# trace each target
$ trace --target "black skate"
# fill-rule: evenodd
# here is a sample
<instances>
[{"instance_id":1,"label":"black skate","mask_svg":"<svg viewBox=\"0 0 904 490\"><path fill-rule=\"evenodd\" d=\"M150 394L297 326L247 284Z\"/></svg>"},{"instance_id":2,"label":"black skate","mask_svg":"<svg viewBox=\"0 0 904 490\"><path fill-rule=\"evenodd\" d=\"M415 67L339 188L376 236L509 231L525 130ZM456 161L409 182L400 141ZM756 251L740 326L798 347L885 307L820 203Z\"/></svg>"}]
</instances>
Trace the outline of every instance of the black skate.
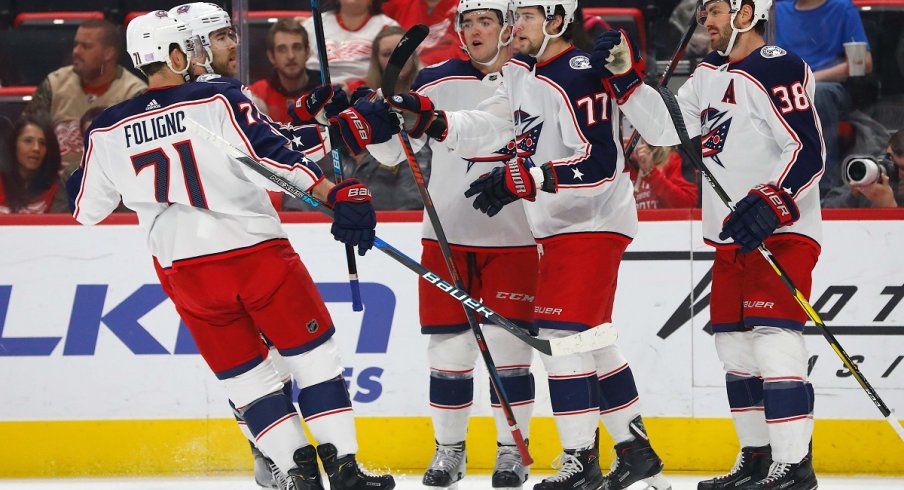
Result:
<instances>
[{"instance_id":1,"label":"black skate","mask_svg":"<svg viewBox=\"0 0 904 490\"><path fill-rule=\"evenodd\" d=\"M432 460L423 477L422 482L424 486L433 488L454 490L457 486L457 482L461 480L466 474L466 462L465 441L456 444L446 445L436 444L436 451Z\"/></svg>"},{"instance_id":2,"label":"black skate","mask_svg":"<svg viewBox=\"0 0 904 490\"><path fill-rule=\"evenodd\" d=\"M759 447L744 447L739 454L735 464L728 474L698 483L697 490L734 490L746 484L756 482L765 478L768 474L771 463L771 447L768 445Z\"/></svg>"},{"instance_id":3,"label":"black skate","mask_svg":"<svg viewBox=\"0 0 904 490\"><path fill-rule=\"evenodd\" d=\"M544 479L534 486L534 490L601 490L603 483L603 477L599 466L598 449L594 446L590 448L575 450L566 450L554 461L552 467L560 469L557 473Z\"/></svg>"},{"instance_id":4,"label":"black skate","mask_svg":"<svg viewBox=\"0 0 904 490\"><path fill-rule=\"evenodd\" d=\"M357 461L354 454L345 455L340 458L334 445L328 443L317 446L317 451L327 473L331 490L391 490L396 486L392 475L375 475L363 469Z\"/></svg>"},{"instance_id":5,"label":"black skate","mask_svg":"<svg viewBox=\"0 0 904 490\"><path fill-rule=\"evenodd\" d=\"M643 482L648 490L670 490L671 486L662 474L663 464L661 460L652 448L645 430L641 417L637 415L629 425L629 429L636 439L617 444L614 449L615 453L615 459L612 464L610 472L605 475L602 490L621 490L627 488L637 482Z\"/></svg>"},{"instance_id":6,"label":"black skate","mask_svg":"<svg viewBox=\"0 0 904 490\"><path fill-rule=\"evenodd\" d=\"M754 483L749 483L737 488L741 490L812 490L817 489L817 480L812 465L812 457L808 454L800 463L783 463L773 461L769 469L768 475L763 479Z\"/></svg>"},{"instance_id":7,"label":"black skate","mask_svg":"<svg viewBox=\"0 0 904 490\"><path fill-rule=\"evenodd\" d=\"M296 467L288 471L288 478L292 480L285 486L279 486L276 488L284 488L288 490L325 490L323 486L314 446L308 445L296 450L293 457ZM281 475L278 469L273 464L274 475ZM283 485L279 481L278 484Z\"/></svg>"},{"instance_id":8,"label":"black skate","mask_svg":"<svg viewBox=\"0 0 904 490\"><path fill-rule=\"evenodd\" d=\"M528 478L530 470L529 466L523 465L521 456L516 446L498 444L495 466L492 476L492 488L499 490L520 490L523 484ZM526 445L529 442L525 440Z\"/></svg>"},{"instance_id":9,"label":"black skate","mask_svg":"<svg viewBox=\"0 0 904 490\"><path fill-rule=\"evenodd\" d=\"M251 451L254 458L254 478L257 485L263 488L267 488L276 489L280 488L274 476L273 469L279 470L271 460L261 453L259 449L251 443Z\"/></svg>"}]
</instances>

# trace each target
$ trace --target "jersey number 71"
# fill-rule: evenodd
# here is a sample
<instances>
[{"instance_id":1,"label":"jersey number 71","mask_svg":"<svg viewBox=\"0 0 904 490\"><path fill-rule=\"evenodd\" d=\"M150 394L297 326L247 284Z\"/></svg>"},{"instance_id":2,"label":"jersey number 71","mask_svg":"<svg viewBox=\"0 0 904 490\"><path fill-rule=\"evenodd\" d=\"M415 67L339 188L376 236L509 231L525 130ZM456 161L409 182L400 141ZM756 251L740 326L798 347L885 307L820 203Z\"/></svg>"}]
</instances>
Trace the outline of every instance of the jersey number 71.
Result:
<instances>
[{"instance_id":1,"label":"jersey number 71","mask_svg":"<svg viewBox=\"0 0 904 490\"><path fill-rule=\"evenodd\" d=\"M160 147L130 157L137 176L145 167L154 166L154 175L155 197L157 202L169 203L170 167L170 157ZM181 165L183 177L190 203L194 207L206 209L208 208L190 139L172 144L178 156Z\"/></svg>"}]
</instances>

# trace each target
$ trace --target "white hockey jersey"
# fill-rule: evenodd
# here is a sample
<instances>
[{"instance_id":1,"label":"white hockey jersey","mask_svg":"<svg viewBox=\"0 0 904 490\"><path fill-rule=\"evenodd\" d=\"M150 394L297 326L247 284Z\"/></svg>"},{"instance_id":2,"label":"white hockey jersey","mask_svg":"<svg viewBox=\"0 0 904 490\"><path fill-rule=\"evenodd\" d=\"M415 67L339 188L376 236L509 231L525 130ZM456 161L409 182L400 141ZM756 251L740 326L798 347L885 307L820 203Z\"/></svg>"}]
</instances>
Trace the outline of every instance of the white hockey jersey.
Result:
<instances>
[{"instance_id":1,"label":"white hockey jersey","mask_svg":"<svg viewBox=\"0 0 904 490\"><path fill-rule=\"evenodd\" d=\"M74 217L83 224L95 224L109 215L122 202L137 213L140 226L146 231L149 249L164 268L180 261L234 252L265 241L286 237L265 190L281 190L241 164L230 160L219 145L193 133L186 121L191 119L267 165L275 172L301 189L308 190L323 177L319 167L300 153L290 149L291 143L265 119L242 92L241 84L233 79L223 78L149 91L109 108L96 119L89 130L82 165L81 187L75 199Z\"/></svg>"},{"instance_id":2,"label":"white hockey jersey","mask_svg":"<svg viewBox=\"0 0 904 490\"><path fill-rule=\"evenodd\" d=\"M825 151L819 119L813 106L815 83L811 70L799 57L777 46L764 46L739 61L731 63L715 52L708 55L678 92L677 96L690 137L700 135L704 162L734 203L744 197L755 184L772 183L791 194L799 208L801 217L795 224L778 229L776 233L803 235L818 243L821 239L821 218L818 183L824 169ZM622 105L622 111L650 144L661 146L678 144L679 140L666 108L658 92L651 87L642 84ZM714 246L734 246L731 241L719 240L718 236L729 211L709 185L703 184L703 232L705 241Z\"/></svg>"},{"instance_id":3,"label":"white hockey jersey","mask_svg":"<svg viewBox=\"0 0 904 490\"><path fill-rule=\"evenodd\" d=\"M474 208L464 195L471 182L514 156L513 146L505 144L482 156L468 159L460 157L445 146L426 137L410 141L417 152L426 144L432 144L431 174L428 189L450 245L454 249L494 249L536 246L528 225L521 200L506 206L495 217L489 217ZM493 95L501 82L501 74L495 73L484 76L469 61L455 59L423 69L411 88L430 98L438 109L450 111L475 109L480 103ZM374 157L388 165L394 165L406 158L397 137L386 143L367 147ZM436 235L425 213L422 236L426 239L436 241Z\"/></svg>"},{"instance_id":4,"label":"white hockey jersey","mask_svg":"<svg viewBox=\"0 0 904 490\"><path fill-rule=\"evenodd\" d=\"M557 193L538 192L535 202L524 202L525 211L534 237L539 240L575 233L614 233L631 239L637 230L637 215L632 186L628 174L624 172L624 158L617 126L618 109L606 92L599 77L591 68L587 54L573 47L551 59L539 64L533 57L518 55L503 66L503 82L494 95L479 106L477 111L447 112L449 131L444 143L462 156L471 157L511 144L517 156L526 159L529 167L552 162L557 180Z\"/></svg>"},{"instance_id":5,"label":"white hockey jersey","mask_svg":"<svg viewBox=\"0 0 904 490\"><path fill-rule=\"evenodd\" d=\"M335 84L343 84L351 80L366 79L371 55L373 39L387 26L398 26L397 22L386 15L380 14L368 18L364 25L355 30L350 30L343 26L335 11L322 13L325 42L327 51L331 82ZM321 70L314 28L313 18L309 18L303 25L308 34L311 55L306 64L307 69L317 71Z\"/></svg>"}]
</instances>

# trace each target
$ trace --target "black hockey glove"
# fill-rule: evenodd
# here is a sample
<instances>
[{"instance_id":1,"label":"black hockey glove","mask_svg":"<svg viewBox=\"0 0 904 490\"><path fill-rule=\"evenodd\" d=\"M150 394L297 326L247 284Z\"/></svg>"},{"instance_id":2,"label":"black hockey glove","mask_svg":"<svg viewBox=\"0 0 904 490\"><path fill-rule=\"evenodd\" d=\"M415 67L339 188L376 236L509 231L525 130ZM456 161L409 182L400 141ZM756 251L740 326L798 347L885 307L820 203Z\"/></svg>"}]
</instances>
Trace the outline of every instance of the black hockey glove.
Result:
<instances>
[{"instance_id":1,"label":"black hockey glove","mask_svg":"<svg viewBox=\"0 0 904 490\"><path fill-rule=\"evenodd\" d=\"M292 121L296 125L316 124L327 125L329 119L350 106L348 97L343 89L338 85L320 85L305 93L294 102L289 104L288 113Z\"/></svg>"},{"instance_id":2,"label":"black hockey glove","mask_svg":"<svg viewBox=\"0 0 904 490\"><path fill-rule=\"evenodd\" d=\"M719 237L722 241L731 238L741 247L741 253L747 253L756 249L769 237L774 233L777 228L793 224L800 216L799 210L793 199L787 192L770 184L760 184L751 189L748 194L737 203L734 211L727 217Z\"/></svg>"},{"instance_id":3,"label":"black hockey glove","mask_svg":"<svg viewBox=\"0 0 904 490\"><path fill-rule=\"evenodd\" d=\"M607 90L619 103L623 103L643 81L643 74L645 67L645 61L640 57L638 52L629 39L624 30L614 30L610 29L599 36L596 41L591 56L591 64L600 74Z\"/></svg>"},{"instance_id":4,"label":"black hockey glove","mask_svg":"<svg viewBox=\"0 0 904 490\"><path fill-rule=\"evenodd\" d=\"M495 215L506 205L520 199L531 201L535 200L537 189L537 184L522 158L511 159L504 167L496 167L490 172L476 179L465 193L465 197L477 196L473 203L473 207L491 217ZM539 189L548 192L555 192L556 176L550 164L547 163L540 167L543 178Z\"/></svg>"},{"instance_id":5,"label":"black hockey glove","mask_svg":"<svg viewBox=\"0 0 904 490\"><path fill-rule=\"evenodd\" d=\"M334 221L331 228L331 232L336 240L345 244L358 247L358 254L362 256L374 245L376 217L369 189L357 179L346 179L339 183L329 191L327 199L334 212Z\"/></svg>"},{"instance_id":6,"label":"black hockey glove","mask_svg":"<svg viewBox=\"0 0 904 490\"><path fill-rule=\"evenodd\" d=\"M416 92L412 91L405 94L397 94L386 101L403 117L405 131L413 138L419 138L425 134L433 138L441 141L445 139L447 124L445 112L435 110L433 103L430 99Z\"/></svg>"}]
</instances>

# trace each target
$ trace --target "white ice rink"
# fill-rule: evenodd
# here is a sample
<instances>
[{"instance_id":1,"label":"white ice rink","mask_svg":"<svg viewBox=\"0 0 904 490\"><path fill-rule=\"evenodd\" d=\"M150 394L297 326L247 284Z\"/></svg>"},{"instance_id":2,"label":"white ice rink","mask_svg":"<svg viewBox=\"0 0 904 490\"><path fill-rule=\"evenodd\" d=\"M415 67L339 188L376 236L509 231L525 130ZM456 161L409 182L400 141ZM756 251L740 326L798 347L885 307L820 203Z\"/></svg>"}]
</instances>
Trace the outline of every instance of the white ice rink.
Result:
<instances>
[{"instance_id":1,"label":"white ice rink","mask_svg":"<svg viewBox=\"0 0 904 490\"><path fill-rule=\"evenodd\" d=\"M249 475L243 476L189 478L77 479L39 480L0 480L0 490L260 490ZM819 480L819 490L850 490L871 489L900 490L904 489L904 477L879 478L875 477L829 477L821 476ZM489 475L470 475L459 484L458 490L490 490ZM675 490L695 490L697 481L703 478L703 475L667 475ZM396 478L397 484L396 490L423 490L418 475L403 475ZM538 478L531 478L524 490L530 490ZM639 490L644 486L637 484L629 490Z\"/></svg>"}]
</instances>

